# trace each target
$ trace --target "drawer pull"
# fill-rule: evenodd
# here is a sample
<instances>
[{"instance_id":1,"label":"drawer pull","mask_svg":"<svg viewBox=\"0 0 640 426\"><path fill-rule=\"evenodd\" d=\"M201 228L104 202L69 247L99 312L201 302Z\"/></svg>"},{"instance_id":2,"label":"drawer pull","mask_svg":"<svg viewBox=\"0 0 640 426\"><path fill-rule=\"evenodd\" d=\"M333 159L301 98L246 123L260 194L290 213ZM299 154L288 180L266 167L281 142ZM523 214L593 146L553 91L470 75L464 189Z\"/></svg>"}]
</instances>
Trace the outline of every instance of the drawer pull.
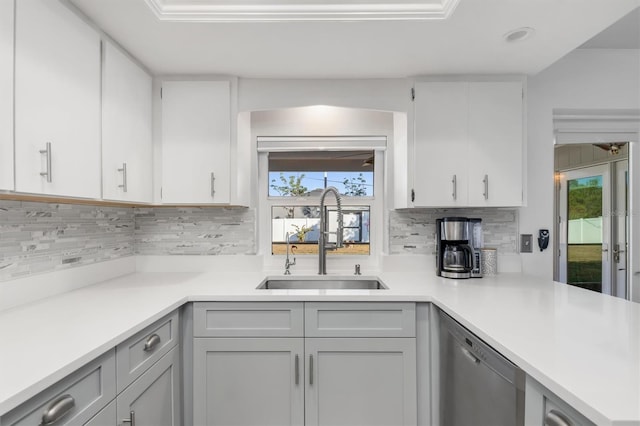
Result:
<instances>
[{"instance_id":1,"label":"drawer pull","mask_svg":"<svg viewBox=\"0 0 640 426\"><path fill-rule=\"evenodd\" d=\"M52 401L46 409L42 417L42 421L41 426L51 425L55 423L63 417L72 410L75 406L75 401L73 397L69 394L65 394Z\"/></svg>"},{"instance_id":2,"label":"drawer pull","mask_svg":"<svg viewBox=\"0 0 640 426\"><path fill-rule=\"evenodd\" d=\"M144 346L144 350L145 352L149 352L153 350L161 341L161 338L156 334L152 334L154 335L149 336L146 341Z\"/></svg>"},{"instance_id":3,"label":"drawer pull","mask_svg":"<svg viewBox=\"0 0 640 426\"><path fill-rule=\"evenodd\" d=\"M573 426L573 423L560 412L552 409L546 414L544 421L544 426Z\"/></svg>"}]
</instances>

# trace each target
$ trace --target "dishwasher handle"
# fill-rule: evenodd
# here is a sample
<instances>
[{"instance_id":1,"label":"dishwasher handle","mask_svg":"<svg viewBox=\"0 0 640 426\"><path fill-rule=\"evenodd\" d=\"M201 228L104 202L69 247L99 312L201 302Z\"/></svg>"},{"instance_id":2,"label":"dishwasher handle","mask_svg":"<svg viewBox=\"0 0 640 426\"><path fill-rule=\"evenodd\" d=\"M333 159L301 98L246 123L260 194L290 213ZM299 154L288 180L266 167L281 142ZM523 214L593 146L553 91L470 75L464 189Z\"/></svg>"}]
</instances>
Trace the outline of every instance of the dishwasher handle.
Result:
<instances>
[{"instance_id":1,"label":"dishwasher handle","mask_svg":"<svg viewBox=\"0 0 640 426\"><path fill-rule=\"evenodd\" d=\"M460 349L463 354L467 358L473 362L475 364L479 364L481 360L474 355L469 350L462 346L459 346Z\"/></svg>"}]
</instances>

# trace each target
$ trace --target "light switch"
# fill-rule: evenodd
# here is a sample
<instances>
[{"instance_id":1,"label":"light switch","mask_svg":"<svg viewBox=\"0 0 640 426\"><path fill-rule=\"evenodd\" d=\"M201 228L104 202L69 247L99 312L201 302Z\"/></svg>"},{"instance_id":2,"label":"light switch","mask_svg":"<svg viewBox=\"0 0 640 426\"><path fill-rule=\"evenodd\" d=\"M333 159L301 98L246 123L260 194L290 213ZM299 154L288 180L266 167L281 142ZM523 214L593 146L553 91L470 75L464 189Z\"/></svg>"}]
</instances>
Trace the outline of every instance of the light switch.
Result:
<instances>
[{"instance_id":1,"label":"light switch","mask_svg":"<svg viewBox=\"0 0 640 426\"><path fill-rule=\"evenodd\" d=\"M531 234L521 234L520 237L520 253L532 253L533 249L532 247L533 235Z\"/></svg>"}]
</instances>

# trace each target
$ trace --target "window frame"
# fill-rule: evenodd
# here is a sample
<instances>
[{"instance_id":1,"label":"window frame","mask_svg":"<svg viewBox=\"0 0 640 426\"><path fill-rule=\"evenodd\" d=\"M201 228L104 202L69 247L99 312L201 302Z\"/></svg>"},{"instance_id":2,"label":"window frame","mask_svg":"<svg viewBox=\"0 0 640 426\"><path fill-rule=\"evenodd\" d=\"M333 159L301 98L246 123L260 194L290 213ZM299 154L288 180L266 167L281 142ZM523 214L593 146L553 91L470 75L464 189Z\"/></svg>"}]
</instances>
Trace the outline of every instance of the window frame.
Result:
<instances>
[{"instance_id":1,"label":"window frame","mask_svg":"<svg viewBox=\"0 0 640 426\"><path fill-rule=\"evenodd\" d=\"M383 225L384 221L385 156L386 144L386 136L363 138L348 138L349 141L358 140L355 150L370 150L374 151L374 173L373 177L374 187L373 196L342 196L342 206L364 206L369 207L369 255L350 255L330 256L330 271L348 270L352 273L354 264L360 264L371 267L378 266L378 257L382 254L384 233ZM282 196L269 196L269 173L268 154L272 151L298 151L310 148L300 144L288 144L285 148L273 147L278 145L272 141L278 138L269 138L272 146L261 148L258 141L258 233L258 254L264 255L264 266L278 268L283 264L285 255L272 255L272 207L283 206L301 207L310 205L319 206L320 202L320 195L298 197ZM300 271L307 271L317 268L318 256L314 255L302 255L296 257L298 266L294 268ZM333 151L354 150L353 144L339 146L332 141L321 148L315 147L316 150ZM324 201L328 205L334 205L335 201L331 196ZM373 143L366 144L366 140L372 140ZM339 141L346 138L334 138ZM384 144L380 144L379 140L384 140ZM326 140L331 138L322 138Z\"/></svg>"}]
</instances>

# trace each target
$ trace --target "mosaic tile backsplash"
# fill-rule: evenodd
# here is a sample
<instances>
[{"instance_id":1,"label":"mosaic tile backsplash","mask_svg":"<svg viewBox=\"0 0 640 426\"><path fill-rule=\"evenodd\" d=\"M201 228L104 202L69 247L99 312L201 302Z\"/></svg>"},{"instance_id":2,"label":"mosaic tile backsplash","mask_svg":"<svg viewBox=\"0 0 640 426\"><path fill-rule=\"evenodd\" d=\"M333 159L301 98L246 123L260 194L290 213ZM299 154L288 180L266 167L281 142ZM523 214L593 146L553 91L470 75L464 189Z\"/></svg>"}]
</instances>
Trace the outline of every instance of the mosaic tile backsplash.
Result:
<instances>
[{"instance_id":1,"label":"mosaic tile backsplash","mask_svg":"<svg viewBox=\"0 0 640 426\"><path fill-rule=\"evenodd\" d=\"M517 253L518 225L518 209L486 208L465 208L463 209L407 209L391 211L389 220L390 254L435 254L435 245L436 219L441 217L454 216L481 218L483 226L484 247L497 248L499 253Z\"/></svg>"},{"instance_id":2,"label":"mosaic tile backsplash","mask_svg":"<svg viewBox=\"0 0 640 426\"><path fill-rule=\"evenodd\" d=\"M136 254L147 255L208 255L255 254L255 213L253 209L233 207L225 208L190 207L170 208L135 208L135 240Z\"/></svg>"},{"instance_id":3,"label":"mosaic tile backsplash","mask_svg":"<svg viewBox=\"0 0 640 426\"><path fill-rule=\"evenodd\" d=\"M151 255L206 255L255 254L255 214L253 210L242 208L185 208L153 208L103 207L0 200L0 281L6 281L31 275L120 258L136 254Z\"/></svg>"},{"instance_id":4,"label":"mosaic tile backsplash","mask_svg":"<svg viewBox=\"0 0 640 426\"><path fill-rule=\"evenodd\" d=\"M151 208L105 207L0 200L0 282L32 275L135 255L228 255L239 254L250 255L256 253L256 215L254 209L231 207L157 207ZM518 223L517 209L488 209L411 209L390 211L390 254L432 254L435 249L435 218L448 216L482 217L485 246L498 248L499 253L517 253Z\"/></svg>"},{"instance_id":5,"label":"mosaic tile backsplash","mask_svg":"<svg viewBox=\"0 0 640 426\"><path fill-rule=\"evenodd\" d=\"M0 282L29 275L99 262L134 255L134 214L132 208L116 207L102 207L79 205L56 204L0 200Z\"/></svg>"}]
</instances>

